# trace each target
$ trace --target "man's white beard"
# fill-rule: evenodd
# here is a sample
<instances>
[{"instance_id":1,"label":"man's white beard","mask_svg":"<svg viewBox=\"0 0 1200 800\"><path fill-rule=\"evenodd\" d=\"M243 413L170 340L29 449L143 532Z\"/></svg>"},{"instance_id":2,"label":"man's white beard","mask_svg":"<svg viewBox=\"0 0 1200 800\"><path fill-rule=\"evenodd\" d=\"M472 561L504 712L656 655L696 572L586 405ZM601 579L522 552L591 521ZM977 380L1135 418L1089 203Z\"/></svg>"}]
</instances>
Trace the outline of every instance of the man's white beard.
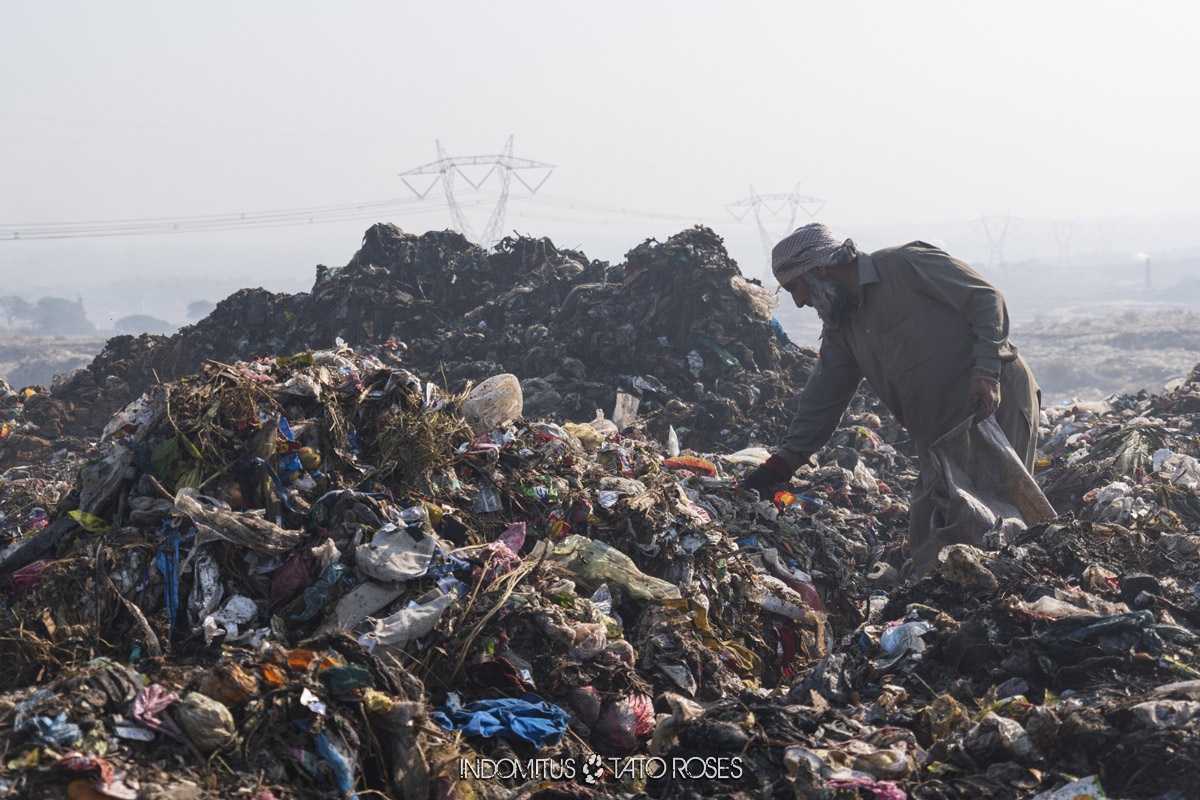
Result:
<instances>
[{"instance_id":1,"label":"man's white beard","mask_svg":"<svg viewBox=\"0 0 1200 800\"><path fill-rule=\"evenodd\" d=\"M821 279L805 274L802 278L806 285L810 304L814 307L825 326L831 329L836 329L840 324L846 304L846 294L844 288L839 282L828 279Z\"/></svg>"}]
</instances>

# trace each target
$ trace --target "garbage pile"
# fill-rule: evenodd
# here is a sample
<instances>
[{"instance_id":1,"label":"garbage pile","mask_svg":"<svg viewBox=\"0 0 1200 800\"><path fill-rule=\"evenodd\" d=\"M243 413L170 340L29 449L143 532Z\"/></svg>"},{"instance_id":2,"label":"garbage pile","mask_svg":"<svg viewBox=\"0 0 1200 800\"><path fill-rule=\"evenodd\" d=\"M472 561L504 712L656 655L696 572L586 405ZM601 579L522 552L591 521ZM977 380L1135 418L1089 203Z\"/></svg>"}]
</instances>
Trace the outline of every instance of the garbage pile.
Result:
<instances>
[{"instance_id":1,"label":"garbage pile","mask_svg":"<svg viewBox=\"0 0 1200 800\"><path fill-rule=\"evenodd\" d=\"M463 776L460 764L516 758L606 759L648 754L662 708L720 701L752 688L778 690L829 649L831 614L855 614L852 598L868 591L864 570L905 525L902 491L875 478L879 471L911 479L913 466L856 418L838 434L834 460L770 499L738 494L729 477L767 457L761 449L709 457L644 435L631 395L619 395L614 420L560 424L524 419L522 385L504 373L454 397L405 370L345 347L227 365L213 362L194 376L154 388L108 421L98 453L39 518L21 526L0 557L9 584L0 651L8 667L0 681L9 767L0 790L21 797L80 780L101 796L337 796L373 790L397 796L502 796L518 784ZM35 480L16 476L10 494Z\"/></svg>"},{"instance_id":2,"label":"garbage pile","mask_svg":"<svg viewBox=\"0 0 1200 800\"><path fill-rule=\"evenodd\" d=\"M703 279L737 269L706 250L699 276L688 272L702 228L634 250L621 268L578 262L590 303L552 302L544 337L524 343L565 360L589 352L588 372L504 372L507 341L537 316L530 296L564 291L554 274L490 307L466 280L495 286L534 263L566 265L570 252L536 262L519 239L491 255L461 247L450 233L409 237L379 226L346 269L322 272L311 296L234 295L215 314L241 309L250 332L206 322L172 340L116 339L92 367L45 392L4 394L22 436L30 404L64 411L64 429L144 385L75 449L3 472L0 556L0 797L176 798L407 797L422 798L695 797L930 798L1189 798L1200 753L1200 547L1194 414L1200 407L1200 371L1171 394L1059 406L1045 412L1039 478L1061 517L1006 538L998 529L983 549L946 547L933 574L901 581L915 462L891 419L860 393L814 465L768 495L737 490L735 477L765 460L773 429L714 431L704 415L725 402L742 418L737 392L781 388L813 355L791 350L748 301L710 309ZM374 323L395 271L422 291L405 312L424 321L407 340ZM491 333L477 340L441 317L443 306L479 312ZM640 346L607 363L608 345L649 331L667 339L661 352ZM690 340L702 362L697 375L665 365ZM290 324L333 339L325 347L291 346ZM747 408L773 426L787 411L772 399ZM447 377L415 369L441 351ZM319 297L334 313L292 317ZM250 336L277 331L269 356ZM567 411L539 410L552 390ZM616 289L614 268L643 290ZM369 335L352 347L347 319ZM743 366L730 368L700 335ZM392 257L404 269L369 266ZM616 306L648 301L633 315ZM85 384L101 399L84 404Z\"/></svg>"},{"instance_id":3,"label":"garbage pile","mask_svg":"<svg viewBox=\"0 0 1200 800\"><path fill-rule=\"evenodd\" d=\"M617 390L637 396L656 436L673 425L685 448L733 450L780 435L790 418L789 403L815 364L815 353L792 346L770 315L777 299L755 281L746 281L714 232L698 225L661 243L651 239L630 251L621 265L591 260L578 251L559 249L546 239L508 238L487 252L451 230L414 236L386 223L368 229L361 248L344 268L319 267L310 293L290 295L246 288L223 300L209 317L171 337L115 337L94 362L54 388L55 400L91 412L85 427L97 432L109 415L161 380L172 380L196 372L209 360L229 364L262 356L334 347L339 339L362 353L373 353L386 363L398 364L454 393L489 374L516 374L524 386L528 415L585 421L610 405Z\"/></svg>"}]
</instances>

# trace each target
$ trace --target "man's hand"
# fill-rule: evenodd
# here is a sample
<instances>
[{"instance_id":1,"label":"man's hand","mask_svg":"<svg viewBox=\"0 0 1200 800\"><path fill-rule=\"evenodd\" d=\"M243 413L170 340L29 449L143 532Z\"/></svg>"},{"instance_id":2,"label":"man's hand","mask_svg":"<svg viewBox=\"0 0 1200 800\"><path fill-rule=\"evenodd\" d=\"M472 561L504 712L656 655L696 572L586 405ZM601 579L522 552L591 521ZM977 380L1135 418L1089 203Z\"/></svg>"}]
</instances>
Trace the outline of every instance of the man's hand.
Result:
<instances>
[{"instance_id":1,"label":"man's hand","mask_svg":"<svg viewBox=\"0 0 1200 800\"><path fill-rule=\"evenodd\" d=\"M753 489L758 490L772 485L789 481L793 472L779 456L773 455L761 465L746 475L737 485L737 489Z\"/></svg>"},{"instance_id":2,"label":"man's hand","mask_svg":"<svg viewBox=\"0 0 1200 800\"><path fill-rule=\"evenodd\" d=\"M971 379L969 387L968 410L974 414L974 423L978 424L995 412L1000 403L1000 389L998 381L980 377Z\"/></svg>"}]
</instances>

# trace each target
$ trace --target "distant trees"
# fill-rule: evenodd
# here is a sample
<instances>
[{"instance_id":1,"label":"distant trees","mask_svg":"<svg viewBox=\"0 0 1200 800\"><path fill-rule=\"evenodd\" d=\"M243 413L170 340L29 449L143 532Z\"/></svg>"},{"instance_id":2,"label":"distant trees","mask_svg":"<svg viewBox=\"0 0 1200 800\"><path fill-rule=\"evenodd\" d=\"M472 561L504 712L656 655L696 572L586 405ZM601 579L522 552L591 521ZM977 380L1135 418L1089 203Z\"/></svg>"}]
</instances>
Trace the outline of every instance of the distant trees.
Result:
<instances>
[{"instance_id":1,"label":"distant trees","mask_svg":"<svg viewBox=\"0 0 1200 800\"><path fill-rule=\"evenodd\" d=\"M73 301L57 297L42 297L33 304L17 296L0 296L0 312L4 317L8 326L22 326L30 333L37 335L56 336L78 336L95 335L96 327L86 316L81 299Z\"/></svg>"},{"instance_id":2,"label":"distant trees","mask_svg":"<svg viewBox=\"0 0 1200 800\"><path fill-rule=\"evenodd\" d=\"M5 316L6 324L10 327L23 322L31 321L34 315L34 307L21 297L13 295L0 297L0 312Z\"/></svg>"},{"instance_id":3,"label":"distant trees","mask_svg":"<svg viewBox=\"0 0 1200 800\"><path fill-rule=\"evenodd\" d=\"M139 335L144 333L168 335L174 332L177 327L166 321L146 314L136 314L119 318L114 324L115 330L122 334Z\"/></svg>"},{"instance_id":4,"label":"distant trees","mask_svg":"<svg viewBox=\"0 0 1200 800\"><path fill-rule=\"evenodd\" d=\"M193 322L198 321L209 315L216 307L215 303L205 300L197 300L188 304L186 311L188 321Z\"/></svg>"},{"instance_id":5,"label":"distant trees","mask_svg":"<svg viewBox=\"0 0 1200 800\"><path fill-rule=\"evenodd\" d=\"M80 336L96 334L96 326L86 317L81 298L73 302L60 297L42 297L36 303L33 324L34 332L41 335L62 336Z\"/></svg>"}]
</instances>

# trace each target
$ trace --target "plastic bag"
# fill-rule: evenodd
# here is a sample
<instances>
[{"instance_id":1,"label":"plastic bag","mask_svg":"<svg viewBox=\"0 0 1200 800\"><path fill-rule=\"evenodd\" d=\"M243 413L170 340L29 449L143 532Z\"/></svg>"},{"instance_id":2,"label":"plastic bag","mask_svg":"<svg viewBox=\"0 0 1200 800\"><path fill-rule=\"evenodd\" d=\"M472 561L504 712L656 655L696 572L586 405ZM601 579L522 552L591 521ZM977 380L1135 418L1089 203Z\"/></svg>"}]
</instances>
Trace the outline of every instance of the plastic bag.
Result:
<instances>
[{"instance_id":1,"label":"plastic bag","mask_svg":"<svg viewBox=\"0 0 1200 800\"><path fill-rule=\"evenodd\" d=\"M614 409L612 416L612 422L618 430L623 430L635 423L640 402L638 398L632 395L617 391Z\"/></svg>"},{"instance_id":2,"label":"plastic bag","mask_svg":"<svg viewBox=\"0 0 1200 800\"><path fill-rule=\"evenodd\" d=\"M920 636L933 630L935 626L930 622L921 620L907 623L886 629L880 637L880 645L891 657L906 652L922 653L926 648L926 644Z\"/></svg>"},{"instance_id":3,"label":"plastic bag","mask_svg":"<svg viewBox=\"0 0 1200 800\"><path fill-rule=\"evenodd\" d=\"M588 423L591 428L604 437L611 436L619 434L619 430L616 425L612 421L605 419L604 413L601 409L597 409L595 418Z\"/></svg>"},{"instance_id":4,"label":"plastic bag","mask_svg":"<svg viewBox=\"0 0 1200 800\"><path fill-rule=\"evenodd\" d=\"M460 411L476 435L485 433L521 415L523 406L523 394L519 379L515 375L504 373L490 377L472 389L460 407Z\"/></svg>"},{"instance_id":5,"label":"plastic bag","mask_svg":"<svg viewBox=\"0 0 1200 800\"><path fill-rule=\"evenodd\" d=\"M569 537L554 551L556 556L568 562L567 566L583 577L599 582L606 581L620 585L632 596L642 599L662 600L667 599L679 599L681 595L678 587L663 580L646 575L639 570L629 556L605 543L576 534Z\"/></svg>"}]
</instances>

